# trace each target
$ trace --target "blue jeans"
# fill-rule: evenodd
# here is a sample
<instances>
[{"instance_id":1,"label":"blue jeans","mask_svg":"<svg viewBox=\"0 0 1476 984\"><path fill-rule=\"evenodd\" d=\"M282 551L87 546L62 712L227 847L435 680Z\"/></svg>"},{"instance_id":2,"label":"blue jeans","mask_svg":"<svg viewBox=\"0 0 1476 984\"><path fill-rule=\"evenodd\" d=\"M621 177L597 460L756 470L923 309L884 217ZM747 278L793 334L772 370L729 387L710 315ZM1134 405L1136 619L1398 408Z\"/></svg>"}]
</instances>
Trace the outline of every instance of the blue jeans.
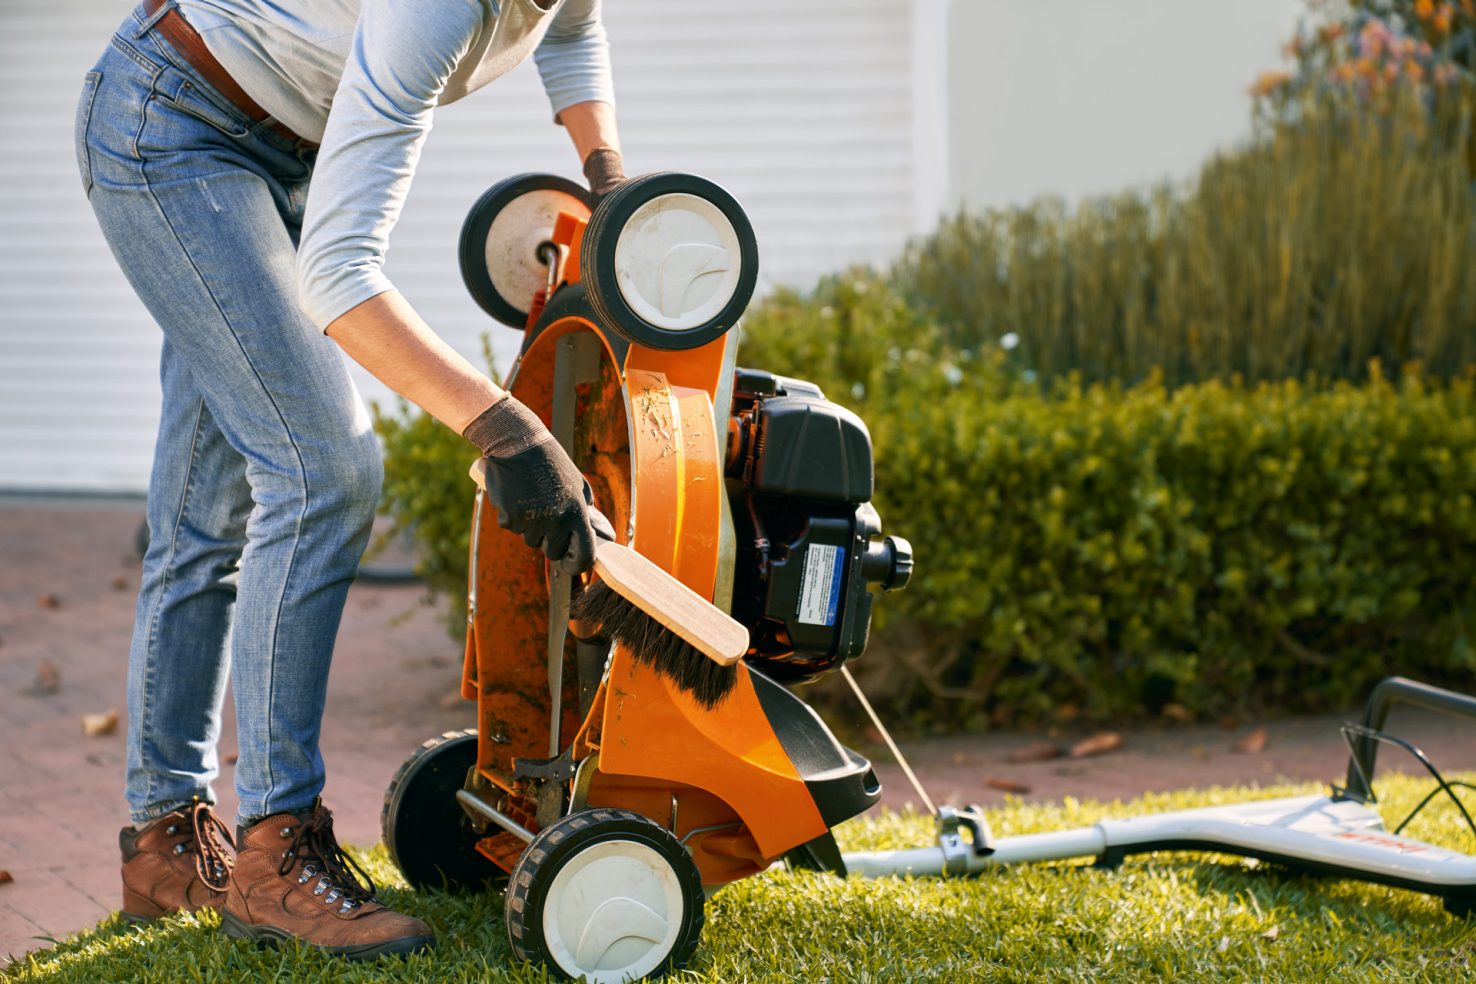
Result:
<instances>
[{"instance_id":1,"label":"blue jeans","mask_svg":"<svg viewBox=\"0 0 1476 984\"><path fill-rule=\"evenodd\" d=\"M157 33L140 7L127 17L85 82L75 124L79 170L101 228L128 279L162 331L162 415L148 497L149 536L129 660L126 793L134 823L156 818L197 796L212 803L221 709L228 672L235 693L239 741L237 822L310 806L325 781L319 738L331 654L347 592L367 539L383 476L378 442L337 348L299 309L294 258L314 152L255 124L208 85Z\"/></svg>"}]
</instances>

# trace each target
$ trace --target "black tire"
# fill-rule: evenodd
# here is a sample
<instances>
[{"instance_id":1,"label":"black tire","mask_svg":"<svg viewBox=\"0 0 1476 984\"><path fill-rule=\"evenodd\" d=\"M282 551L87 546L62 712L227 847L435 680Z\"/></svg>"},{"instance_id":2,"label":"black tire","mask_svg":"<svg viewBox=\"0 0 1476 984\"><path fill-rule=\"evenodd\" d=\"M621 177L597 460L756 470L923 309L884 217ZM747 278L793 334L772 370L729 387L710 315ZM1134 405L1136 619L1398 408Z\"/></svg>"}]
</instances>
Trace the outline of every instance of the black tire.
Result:
<instances>
[{"instance_id":1,"label":"black tire","mask_svg":"<svg viewBox=\"0 0 1476 984\"><path fill-rule=\"evenodd\" d=\"M428 740L403 763L388 786L381 814L382 836L392 860L415 889L480 890L506 880L506 873L474 848L479 838L454 795L464 786L468 770L476 764L477 730L468 728Z\"/></svg>"},{"instance_id":2,"label":"black tire","mask_svg":"<svg viewBox=\"0 0 1476 984\"><path fill-rule=\"evenodd\" d=\"M515 864L506 897L505 912L509 943L516 958L543 964L563 980L583 976L591 982L619 981L629 977L660 976L689 962L698 945L705 916L705 898L700 873L687 850L669 830L636 813L612 808L595 808L566 816L537 835ZM547 937L546 917L551 903L550 892L562 871L588 850L617 842L647 863L657 857L667 865L679 891L681 913L663 923L670 940L664 953L653 952L654 947L639 955L639 962L611 968L580 966L566 948L557 954ZM594 957L610 957L627 940L651 939L634 931ZM586 897L599 897L592 883L568 892L587 906ZM642 965L660 957L650 969Z\"/></svg>"},{"instance_id":3,"label":"black tire","mask_svg":"<svg viewBox=\"0 0 1476 984\"><path fill-rule=\"evenodd\" d=\"M494 185L480 196L469 211L461 229L458 251L459 264L464 283L473 299L482 310L501 323L517 329L524 328L528 315L528 303L532 298L508 298L503 296L493 284L486 260L486 246L491 227L498 214L514 200L530 192L543 191L558 191L574 196L587 205L593 204L587 188L561 176L538 173L529 173L511 177Z\"/></svg>"},{"instance_id":4,"label":"black tire","mask_svg":"<svg viewBox=\"0 0 1476 984\"><path fill-rule=\"evenodd\" d=\"M718 338L737 323L752 296L756 284L758 261L756 238L748 218L735 198L718 184L695 175L676 172L657 172L629 180L602 198L594 210L584 234L580 258L582 279L587 287L589 302L603 325L632 343L663 350L684 350L698 347ZM732 226L738 244L740 272L732 295L720 310L700 324L681 329L666 328L649 322L628 303L617 280L616 255L620 236L638 209L658 197L675 194L691 195L712 204Z\"/></svg>"}]
</instances>

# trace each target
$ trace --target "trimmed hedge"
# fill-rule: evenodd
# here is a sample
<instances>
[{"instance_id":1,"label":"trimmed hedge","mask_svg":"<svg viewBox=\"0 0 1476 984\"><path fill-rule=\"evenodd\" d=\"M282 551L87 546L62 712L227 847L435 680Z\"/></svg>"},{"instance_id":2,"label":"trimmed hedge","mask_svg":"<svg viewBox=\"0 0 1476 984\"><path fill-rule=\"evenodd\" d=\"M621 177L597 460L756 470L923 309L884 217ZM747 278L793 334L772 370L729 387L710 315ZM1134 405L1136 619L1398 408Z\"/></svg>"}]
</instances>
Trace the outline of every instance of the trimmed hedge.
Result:
<instances>
[{"instance_id":1,"label":"trimmed hedge","mask_svg":"<svg viewBox=\"0 0 1476 984\"><path fill-rule=\"evenodd\" d=\"M1274 707L1297 711L1347 706L1392 671L1469 684L1473 603L1476 599L1476 401L1470 376L1445 383L1425 383L1413 368L1393 385L1376 370L1368 383L1205 383L1168 390L1156 378L1132 388L1064 380L1048 393L1010 383L1000 355L945 354L938 330L907 308L884 282L863 273L826 282L811 298L780 294L749 318L742 363L812 379L868 420L877 450L877 504L888 530L912 539L918 570L909 589L882 601L880 635L857 669L919 724L980 727L991 721L1042 718L1065 703L1097 719L1151 712L1172 700L1201 715Z\"/></svg>"},{"instance_id":2,"label":"trimmed hedge","mask_svg":"<svg viewBox=\"0 0 1476 984\"><path fill-rule=\"evenodd\" d=\"M918 573L907 591L882 597L871 651L855 667L871 690L922 727L973 728L1046 719L1066 706L1097 720L1151 714L1172 700L1198 715L1346 707L1389 672L1468 686L1476 663L1476 387L1471 376L1429 383L1413 368L1392 384L1377 370L1368 382L1203 383L1169 390L1155 379L1131 388L1062 380L1049 393L1017 382L999 351L951 351L938 327L914 311L880 277L859 273L827 280L811 295L777 292L748 318L740 363L813 380L868 421L876 447L877 503L887 529L913 540ZM387 446L385 508L416 528L425 576L445 596L453 635L462 632L469 518L468 446L449 430L403 408L398 416L377 415Z\"/></svg>"}]
</instances>

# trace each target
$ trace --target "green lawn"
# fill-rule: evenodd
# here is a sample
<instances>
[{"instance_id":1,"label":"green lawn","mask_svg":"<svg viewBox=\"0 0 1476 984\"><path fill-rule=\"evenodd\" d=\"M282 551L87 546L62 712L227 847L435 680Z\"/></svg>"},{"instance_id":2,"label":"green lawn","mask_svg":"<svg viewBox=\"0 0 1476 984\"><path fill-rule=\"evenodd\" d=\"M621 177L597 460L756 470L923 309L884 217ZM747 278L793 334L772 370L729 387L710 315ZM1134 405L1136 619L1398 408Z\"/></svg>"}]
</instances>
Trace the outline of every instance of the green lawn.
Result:
<instances>
[{"instance_id":1,"label":"green lawn","mask_svg":"<svg viewBox=\"0 0 1476 984\"><path fill-rule=\"evenodd\" d=\"M1118 870L1039 865L1000 871L975 880L842 880L805 873L769 873L731 886L710 899L702 949L681 980L696 981L1102 981L1454 981L1476 977L1476 925L1453 919L1431 898L1400 890L1290 874L1269 865L1205 855L1170 854L1131 859ZM471 898L405 891L381 847L364 854L375 877L390 886L385 900L430 920L442 940L434 954L353 966L298 949L260 949L219 936L215 917L177 917L140 931L112 919L12 967L14 981L544 981L542 969L509 965L499 892ZM1251 797L1317 792L1316 786L1178 792L1151 796L1126 805L1071 801L1049 806L1013 804L990 812L996 835L1014 834L1086 824L1104 815L1191 807ZM839 831L845 849L917 846L927 842L932 825L923 817L889 815L848 824ZM1476 850L1453 807L1434 805L1407 831L1417 837L1467 851ZM1429 786L1425 780L1390 776L1379 784L1387 821L1399 820Z\"/></svg>"}]
</instances>

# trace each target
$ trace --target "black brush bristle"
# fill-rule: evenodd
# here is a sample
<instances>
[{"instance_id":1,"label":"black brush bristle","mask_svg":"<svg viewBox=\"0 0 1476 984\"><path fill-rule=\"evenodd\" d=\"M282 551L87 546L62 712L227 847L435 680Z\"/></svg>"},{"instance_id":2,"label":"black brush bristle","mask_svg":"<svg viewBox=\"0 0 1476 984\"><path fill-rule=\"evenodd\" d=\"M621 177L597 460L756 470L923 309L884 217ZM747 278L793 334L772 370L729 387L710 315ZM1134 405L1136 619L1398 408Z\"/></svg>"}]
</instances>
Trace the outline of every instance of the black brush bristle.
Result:
<instances>
[{"instance_id":1,"label":"black brush bristle","mask_svg":"<svg viewBox=\"0 0 1476 984\"><path fill-rule=\"evenodd\" d=\"M573 599L570 612L571 619L601 626L598 634L622 643L637 661L648 666L691 695L706 708L712 709L722 702L733 689L737 678L736 666L721 666L603 582L598 582Z\"/></svg>"}]
</instances>

